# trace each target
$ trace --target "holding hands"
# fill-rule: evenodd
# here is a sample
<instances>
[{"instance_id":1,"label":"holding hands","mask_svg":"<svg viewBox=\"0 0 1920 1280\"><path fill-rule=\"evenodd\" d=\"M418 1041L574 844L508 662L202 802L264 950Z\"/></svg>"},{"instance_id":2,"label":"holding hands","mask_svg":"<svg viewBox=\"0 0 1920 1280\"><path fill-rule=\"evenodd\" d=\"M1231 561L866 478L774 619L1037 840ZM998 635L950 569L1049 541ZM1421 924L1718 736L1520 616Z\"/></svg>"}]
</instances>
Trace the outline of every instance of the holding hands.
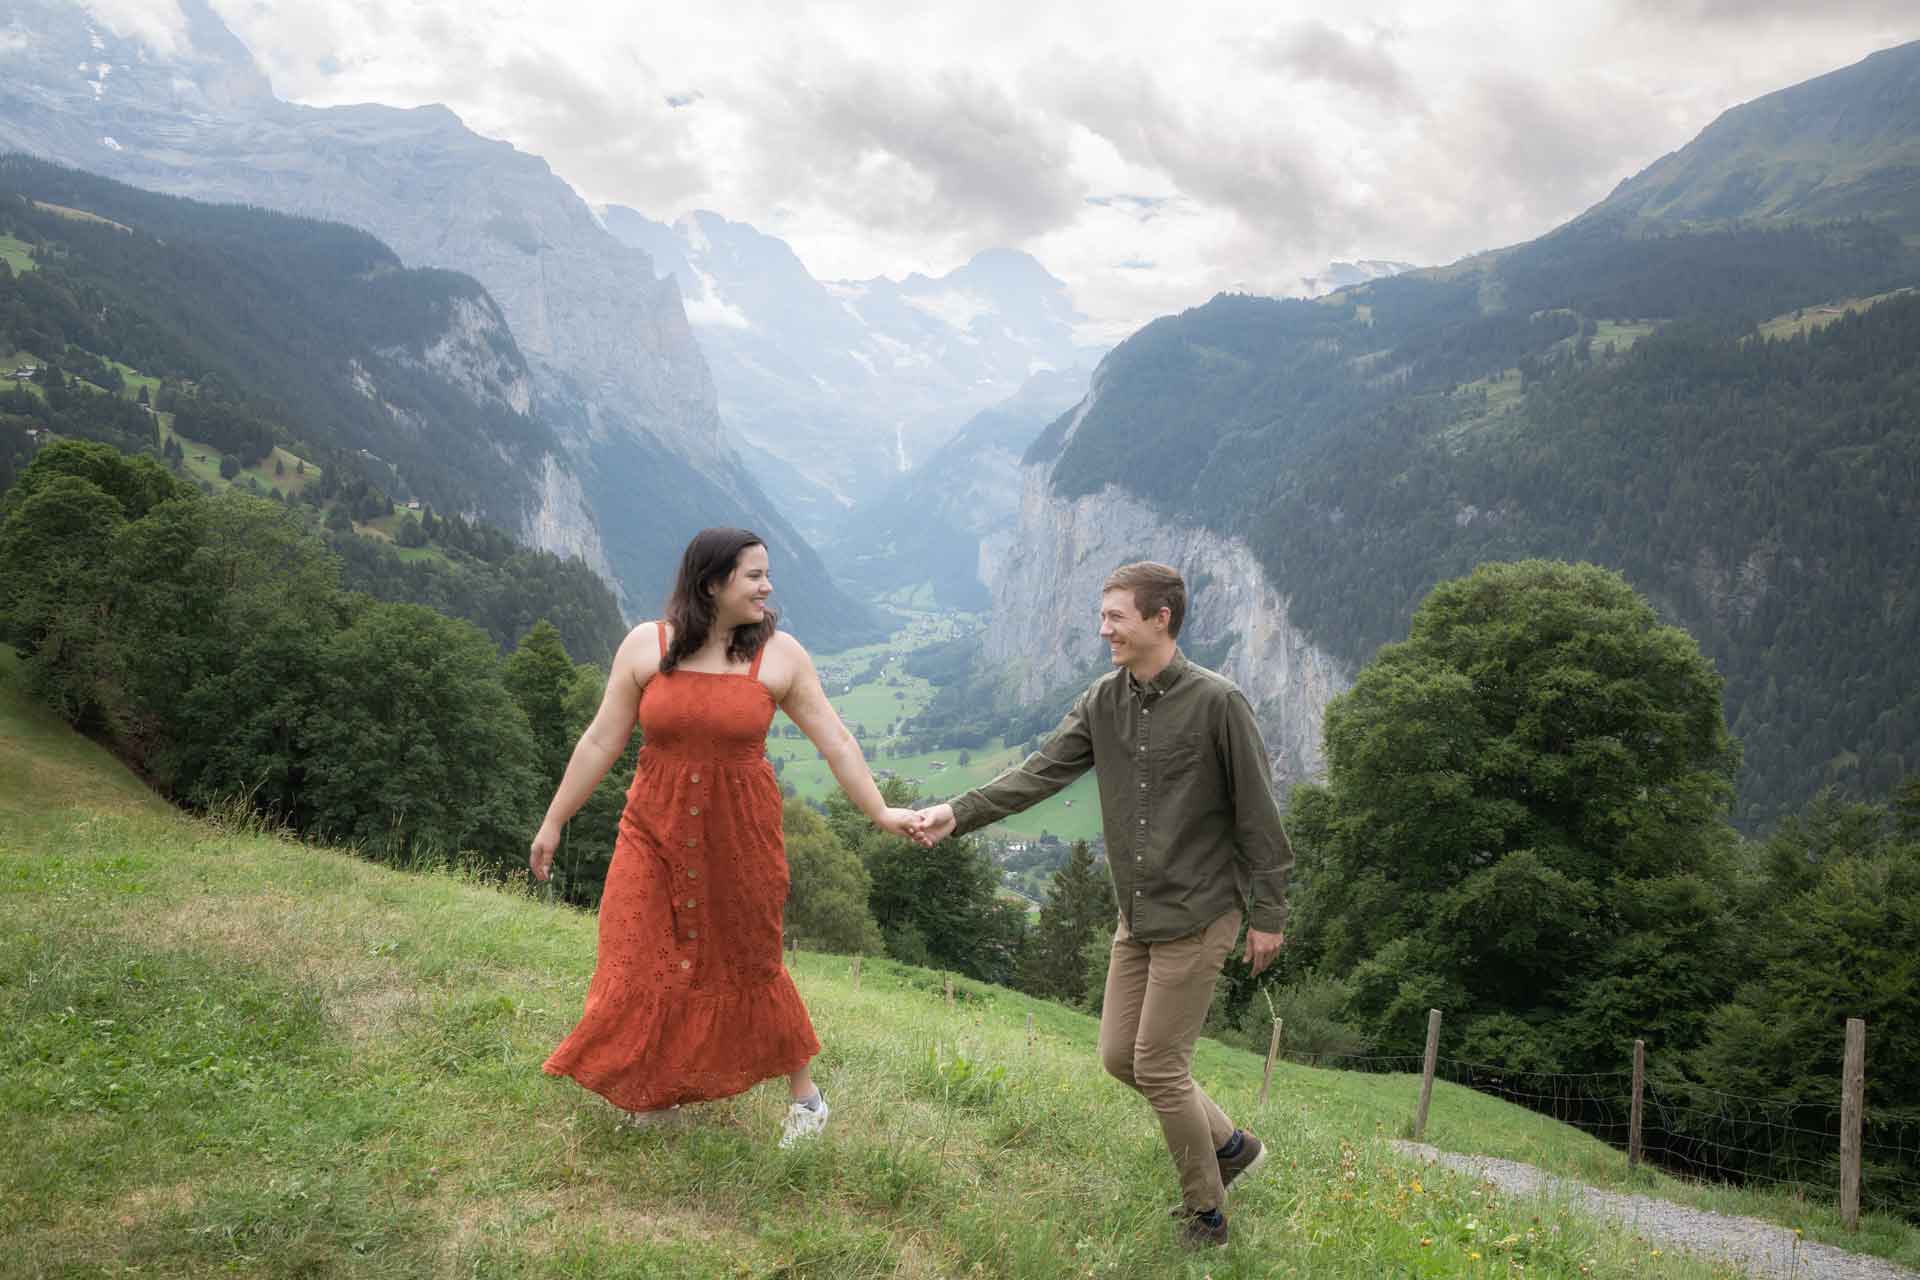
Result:
<instances>
[{"instance_id":1,"label":"holding hands","mask_svg":"<svg viewBox=\"0 0 1920 1280\"><path fill-rule=\"evenodd\" d=\"M957 823L951 805L942 803L918 811L913 815L916 827L907 835L923 848L930 848L952 833Z\"/></svg>"},{"instance_id":2,"label":"holding hands","mask_svg":"<svg viewBox=\"0 0 1920 1280\"><path fill-rule=\"evenodd\" d=\"M877 826L891 834L911 840L923 848L930 848L953 832L956 820L950 805L943 803L919 810L890 807L884 809L873 820Z\"/></svg>"}]
</instances>

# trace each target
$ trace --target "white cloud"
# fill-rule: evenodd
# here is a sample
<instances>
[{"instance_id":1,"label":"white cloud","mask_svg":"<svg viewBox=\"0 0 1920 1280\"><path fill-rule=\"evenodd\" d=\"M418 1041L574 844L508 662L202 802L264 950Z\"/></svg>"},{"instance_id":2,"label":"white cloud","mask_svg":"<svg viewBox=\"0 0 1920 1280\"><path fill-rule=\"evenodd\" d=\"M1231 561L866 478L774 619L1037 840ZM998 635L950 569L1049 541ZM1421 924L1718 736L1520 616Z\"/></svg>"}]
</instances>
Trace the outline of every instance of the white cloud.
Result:
<instances>
[{"instance_id":1,"label":"white cloud","mask_svg":"<svg viewBox=\"0 0 1920 1280\"><path fill-rule=\"evenodd\" d=\"M86 7L91 16L103 23L115 34L124 38L140 41L164 56L181 51L187 28L187 20L176 0L86 0Z\"/></svg>"},{"instance_id":2,"label":"white cloud","mask_svg":"<svg viewBox=\"0 0 1920 1280\"><path fill-rule=\"evenodd\" d=\"M576 0L558 22L549 7L508 0L212 0L222 16L254 50L282 95L313 104L446 102L476 129L543 156L589 200L623 203L664 221L704 207L786 239L821 279L942 274L994 244L1027 249L1070 285L1091 337L1111 338L1228 287L1293 291L1333 259L1386 258L1432 264L1537 235L1602 197L1615 183L1685 142L1726 108L1920 35L1910 0L1838 0L1819 7L1778 0L1573 0L1556 6L1474 0L1354 0L1339 8L1197 0L1175 11L1140 0L1044 5L986 0L963 6L902 6L887 0L754 0L643 11L611 0ZM178 31L176 0L114 0L98 13L116 30Z\"/></svg>"}]
</instances>

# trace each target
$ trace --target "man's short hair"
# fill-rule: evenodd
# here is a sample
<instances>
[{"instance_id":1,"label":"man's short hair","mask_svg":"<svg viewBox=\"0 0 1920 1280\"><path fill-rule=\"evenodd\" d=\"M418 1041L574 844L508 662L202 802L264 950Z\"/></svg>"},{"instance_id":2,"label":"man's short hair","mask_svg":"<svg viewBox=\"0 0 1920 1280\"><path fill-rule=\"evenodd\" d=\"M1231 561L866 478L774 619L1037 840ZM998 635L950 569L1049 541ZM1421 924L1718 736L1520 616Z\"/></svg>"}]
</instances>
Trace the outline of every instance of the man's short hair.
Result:
<instances>
[{"instance_id":1,"label":"man's short hair","mask_svg":"<svg viewBox=\"0 0 1920 1280\"><path fill-rule=\"evenodd\" d=\"M1103 593L1115 590L1127 590L1133 595L1136 607L1143 618L1155 615L1162 607L1169 610L1169 635L1177 638L1183 622L1186 609L1187 595L1184 579L1176 569L1158 562L1142 561L1121 566L1110 574L1103 587Z\"/></svg>"}]
</instances>

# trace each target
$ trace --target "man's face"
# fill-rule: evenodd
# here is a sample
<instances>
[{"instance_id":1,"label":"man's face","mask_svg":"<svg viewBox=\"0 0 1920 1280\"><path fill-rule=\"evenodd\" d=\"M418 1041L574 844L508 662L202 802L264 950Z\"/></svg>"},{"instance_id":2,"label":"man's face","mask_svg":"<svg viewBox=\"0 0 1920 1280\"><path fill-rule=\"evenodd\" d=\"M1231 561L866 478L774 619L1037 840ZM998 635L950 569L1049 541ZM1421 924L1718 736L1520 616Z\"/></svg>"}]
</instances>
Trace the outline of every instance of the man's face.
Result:
<instances>
[{"instance_id":1,"label":"man's face","mask_svg":"<svg viewBox=\"0 0 1920 1280\"><path fill-rule=\"evenodd\" d=\"M1123 666L1160 644L1165 636L1166 610L1162 610L1152 619L1143 618L1138 608L1134 595L1130 590L1114 589L1103 594L1101 605L1099 634L1109 644L1112 661L1116 666Z\"/></svg>"}]
</instances>

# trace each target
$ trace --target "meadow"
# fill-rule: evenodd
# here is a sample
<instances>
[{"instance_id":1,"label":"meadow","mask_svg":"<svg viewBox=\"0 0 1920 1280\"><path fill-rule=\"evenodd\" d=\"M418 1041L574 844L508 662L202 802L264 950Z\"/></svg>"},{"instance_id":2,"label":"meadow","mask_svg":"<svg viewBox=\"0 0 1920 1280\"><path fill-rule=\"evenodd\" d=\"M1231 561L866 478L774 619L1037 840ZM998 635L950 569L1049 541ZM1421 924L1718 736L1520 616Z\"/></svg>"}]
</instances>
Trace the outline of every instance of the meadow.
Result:
<instances>
[{"instance_id":1,"label":"meadow","mask_svg":"<svg viewBox=\"0 0 1920 1280\"><path fill-rule=\"evenodd\" d=\"M209 821L180 814L11 686L12 662L0 662L0 1013L10 1031L0 1050L0 1275L583 1277L1030 1277L1731 1276L1727 1266L1674 1255L1552 1199L1508 1197L1484 1183L1394 1156L1386 1140L1405 1131L1418 1080L1280 1065L1265 1107L1259 1106L1260 1057L1203 1040L1195 1073L1237 1118L1265 1136L1276 1158L1231 1203L1233 1244L1201 1256L1179 1250L1167 1216L1173 1178L1146 1106L1096 1069L1093 1020L1062 1007L961 980L950 1009L942 975L869 958L857 986L843 957L800 953L791 963L826 1048L816 1067L835 1114L823 1140L784 1153L774 1146L785 1092L776 1084L695 1109L674 1129L633 1132L601 1101L538 1067L578 1014L594 955L594 918L446 868L405 871L279 837L237 811ZM1540 1116L1440 1083L1426 1138L1444 1149L1504 1156L1607 1185L1700 1196L1647 1170L1628 1175L1617 1152ZM1911 1262L1920 1257L1912 1230L1876 1218L1853 1244ZM1830 1210L1740 1196L1737 1207L1831 1234Z\"/></svg>"},{"instance_id":2,"label":"meadow","mask_svg":"<svg viewBox=\"0 0 1920 1280\"><path fill-rule=\"evenodd\" d=\"M987 781L1025 757L1018 744L1009 746L999 739L967 752L946 749L909 754L898 754L895 727L933 701L932 684L903 670L903 660L913 651L981 625L973 615L919 612L903 614L908 624L886 642L815 659L828 695L843 721L858 733L876 776L893 775L911 783L927 803L948 799ZM1048 833L1068 841L1095 838L1101 831L1097 790L1090 772L1056 797L985 830L988 837L1028 840ZM784 714L778 714L768 744L768 756L780 762L781 781L791 784L802 798L823 802L837 787L823 759ZM864 679L875 663L886 663L877 678Z\"/></svg>"}]
</instances>

